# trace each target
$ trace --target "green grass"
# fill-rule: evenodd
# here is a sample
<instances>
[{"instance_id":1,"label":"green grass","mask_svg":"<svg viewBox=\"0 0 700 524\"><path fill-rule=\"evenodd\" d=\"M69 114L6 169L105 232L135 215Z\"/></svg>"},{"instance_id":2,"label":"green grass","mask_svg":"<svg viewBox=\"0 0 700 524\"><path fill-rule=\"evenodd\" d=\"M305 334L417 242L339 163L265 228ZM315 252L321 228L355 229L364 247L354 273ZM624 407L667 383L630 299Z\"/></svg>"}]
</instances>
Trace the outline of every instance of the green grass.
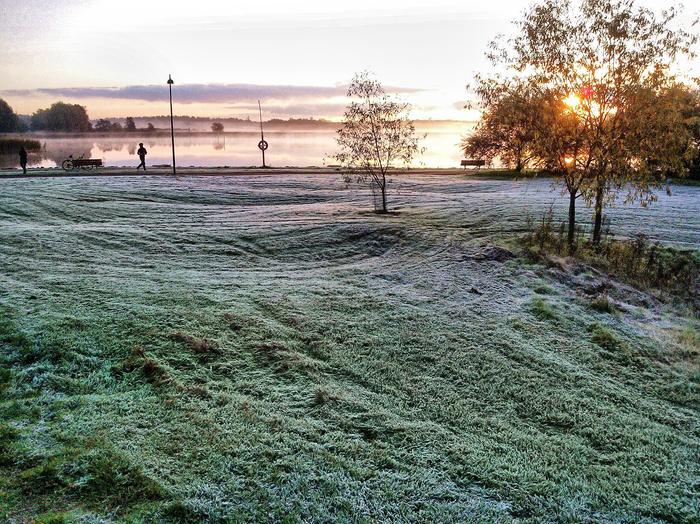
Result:
<instances>
[{"instance_id":1,"label":"green grass","mask_svg":"<svg viewBox=\"0 0 700 524\"><path fill-rule=\"evenodd\" d=\"M543 266L516 260L499 263L474 256L505 235L489 214L502 215L502 202L487 184L478 211L465 218L459 198L473 187L464 181L401 181L400 214L387 217L358 212L367 202L334 179L292 176L283 178L105 180L101 179L22 180L0 192L0 458L0 518L44 522L304 522L334 520L349 522L637 522L692 522L698 520L699 376L689 348L697 338L697 325L668 303L646 311L647 320L597 312Z\"/></svg>"},{"instance_id":2,"label":"green grass","mask_svg":"<svg viewBox=\"0 0 700 524\"><path fill-rule=\"evenodd\" d=\"M559 319L559 315L553 305L543 299L539 297L535 297L532 301L530 305L530 309L533 314L540 319L545 320L555 320Z\"/></svg>"}]
</instances>

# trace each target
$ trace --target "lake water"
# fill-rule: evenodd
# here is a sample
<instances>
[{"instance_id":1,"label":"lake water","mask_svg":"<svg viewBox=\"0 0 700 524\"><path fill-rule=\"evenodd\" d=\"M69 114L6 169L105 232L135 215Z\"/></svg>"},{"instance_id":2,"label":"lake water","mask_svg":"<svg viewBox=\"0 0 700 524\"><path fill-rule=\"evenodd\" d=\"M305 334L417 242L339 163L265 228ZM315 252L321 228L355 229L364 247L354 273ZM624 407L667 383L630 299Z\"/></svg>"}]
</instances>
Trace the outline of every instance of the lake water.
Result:
<instances>
[{"instance_id":1,"label":"lake water","mask_svg":"<svg viewBox=\"0 0 700 524\"><path fill-rule=\"evenodd\" d=\"M170 135L147 136L134 133L126 135L94 136L84 135L66 138L48 137L35 137L42 143L42 150L29 155L28 167L42 167L49 168L59 166L68 155L102 159L107 166L136 166L139 162L136 152L139 142L143 142L148 152L147 165L172 164ZM175 136L176 161L179 166L229 166L233 167L261 165L261 154L257 147L261 135L251 132L233 132L220 135L181 133ZM336 152L335 135L334 131L293 131L289 132L266 132L265 137L270 146L266 153L266 163L273 167L296 166L320 166L337 163L328 156ZM458 167L462 155L458 146L461 136L471 128L466 124L418 131L427 135L422 144L426 151L414 162L414 167ZM18 167L18 157L14 155L0 155L0 168Z\"/></svg>"}]
</instances>

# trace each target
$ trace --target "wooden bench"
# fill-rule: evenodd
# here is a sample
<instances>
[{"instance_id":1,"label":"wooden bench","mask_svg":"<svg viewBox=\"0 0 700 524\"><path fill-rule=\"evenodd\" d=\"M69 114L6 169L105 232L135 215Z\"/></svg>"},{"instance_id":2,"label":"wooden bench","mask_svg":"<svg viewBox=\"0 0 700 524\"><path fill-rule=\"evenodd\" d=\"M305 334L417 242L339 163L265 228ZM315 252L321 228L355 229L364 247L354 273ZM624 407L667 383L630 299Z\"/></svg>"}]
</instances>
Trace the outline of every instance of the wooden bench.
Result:
<instances>
[{"instance_id":1,"label":"wooden bench","mask_svg":"<svg viewBox=\"0 0 700 524\"><path fill-rule=\"evenodd\" d=\"M469 165L471 167L475 167L478 169L486 164L485 160L479 159L463 159L460 164L460 165L466 169Z\"/></svg>"}]
</instances>

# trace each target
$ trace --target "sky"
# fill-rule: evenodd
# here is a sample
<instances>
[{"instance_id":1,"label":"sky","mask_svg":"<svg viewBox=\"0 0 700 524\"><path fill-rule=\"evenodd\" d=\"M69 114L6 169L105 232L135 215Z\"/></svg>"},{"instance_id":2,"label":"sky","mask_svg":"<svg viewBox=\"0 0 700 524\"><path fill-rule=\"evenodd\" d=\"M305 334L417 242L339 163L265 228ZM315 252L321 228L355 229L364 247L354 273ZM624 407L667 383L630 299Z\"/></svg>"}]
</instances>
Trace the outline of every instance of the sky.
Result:
<instances>
[{"instance_id":1,"label":"sky","mask_svg":"<svg viewBox=\"0 0 700 524\"><path fill-rule=\"evenodd\" d=\"M267 0L259 2L232 0L200 0L185 2L170 0L0 0L0 94L18 113L29 114L58 100L85 105L91 118L162 115L169 113L166 79L172 73L175 114L199 116L257 118L257 98L262 100L265 118L312 117L338 119L345 104L345 87L355 72L370 70L386 87L414 105L413 118L472 120L479 116L463 107L468 96L466 87L476 73L490 68L483 52L498 33L510 33L511 23L529 5L529 0L303 0ZM639 0L642 4L656 9L668 5L668 0ZM700 9L688 1L686 12L691 15Z\"/></svg>"}]
</instances>

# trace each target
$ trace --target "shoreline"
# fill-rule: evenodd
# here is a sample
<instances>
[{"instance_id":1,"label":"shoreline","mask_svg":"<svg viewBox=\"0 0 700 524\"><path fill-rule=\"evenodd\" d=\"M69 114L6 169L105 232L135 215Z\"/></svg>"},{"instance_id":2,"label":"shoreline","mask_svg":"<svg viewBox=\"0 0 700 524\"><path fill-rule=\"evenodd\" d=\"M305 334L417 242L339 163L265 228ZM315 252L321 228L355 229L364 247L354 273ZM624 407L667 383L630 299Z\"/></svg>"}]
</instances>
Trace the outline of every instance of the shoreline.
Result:
<instances>
[{"instance_id":1,"label":"shoreline","mask_svg":"<svg viewBox=\"0 0 700 524\"><path fill-rule=\"evenodd\" d=\"M0 179L58 178L81 177L173 177L170 167L151 167L145 173L132 167L121 166L101 168L97 171L64 171L61 167L49 168L30 168L25 176L18 168L0 168ZM304 175L339 175L343 172L339 167L310 166L258 167L254 166L240 167L220 166L180 167L174 177L197 176ZM406 176L414 175L431 176L464 176L478 178L493 178L517 180L539 178L555 178L549 173L534 173L518 174L514 171L495 168L470 169L458 168L423 168L406 169L400 168L392 169L389 175ZM696 187L700 185L700 179L687 178L669 178L664 184Z\"/></svg>"},{"instance_id":2,"label":"shoreline","mask_svg":"<svg viewBox=\"0 0 700 524\"><path fill-rule=\"evenodd\" d=\"M22 173L20 169L0 169L0 179L38 178L81 177L104 177L127 176L142 177L165 176L217 176L272 175L341 175L341 168L316 166L298 167L289 166L283 167L270 167L264 168L252 167L187 167L177 168L177 175L172 175L171 167L154 167L145 172L136 170L132 167L109 167L88 171L65 171L60 168L47 168L29 169L26 175ZM515 177L515 173L497 169L466 170L462 168L414 168L410 169L392 169L390 175L409 175L413 174L426 175L483 175L504 177L508 178Z\"/></svg>"}]
</instances>

